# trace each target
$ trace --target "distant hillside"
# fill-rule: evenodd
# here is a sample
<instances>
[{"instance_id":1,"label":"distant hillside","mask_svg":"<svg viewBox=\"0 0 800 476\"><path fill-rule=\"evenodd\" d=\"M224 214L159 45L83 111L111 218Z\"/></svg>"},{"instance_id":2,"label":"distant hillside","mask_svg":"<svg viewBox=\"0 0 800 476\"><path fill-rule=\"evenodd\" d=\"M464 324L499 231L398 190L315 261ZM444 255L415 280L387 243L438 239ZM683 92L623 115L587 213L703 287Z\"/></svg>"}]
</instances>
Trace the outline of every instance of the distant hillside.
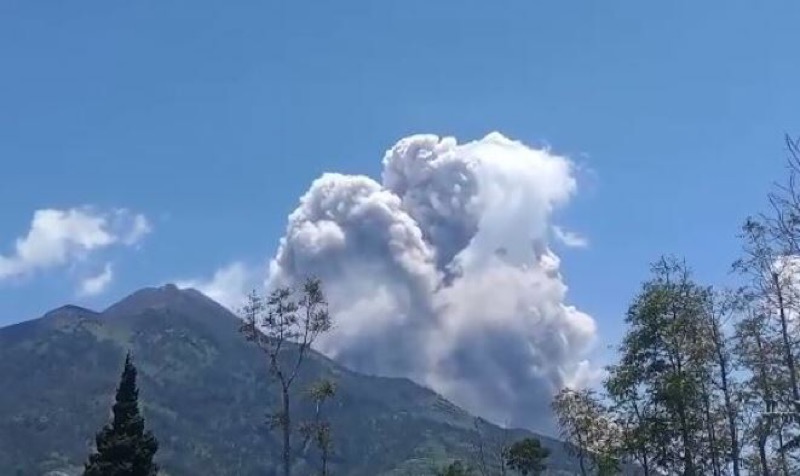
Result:
<instances>
[{"instance_id":1,"label":"distant hillside","mask_svg":"<svg viewBox=\"0 0 800 476\"><path fill-rule=\"evenodd\" d=\"M274 394L268 389L263 357L239 335L237 317L199 292L169 286L141 290L100 313L74 306L61 307L38 319L0 329L0 475L41 475L53 470L76 475L91 447L95 432L107 421L112 398L126 350L131 349L140 372L140 396L145 417L162 445L157 457L166 475L275 475L279 459L277 439L263 424ZM408 380L373 377L352 372L319 354L313 352L302 376L302 385L322 376L338 381L339 394L330 407L335 439L334 474L359 476L431 474L431 468L451 458L476 461L474 418L434 393ZM548 462L555 474L575 474L577 467L558 441L540 437L553 454ZM317 459L312 450L298 449L297 475L311 474ZM483 423L486 440L499 440L504 434L498 427ZM506 436L512 440L526 432L516 431Z\"/></svg>"}]
</instances>

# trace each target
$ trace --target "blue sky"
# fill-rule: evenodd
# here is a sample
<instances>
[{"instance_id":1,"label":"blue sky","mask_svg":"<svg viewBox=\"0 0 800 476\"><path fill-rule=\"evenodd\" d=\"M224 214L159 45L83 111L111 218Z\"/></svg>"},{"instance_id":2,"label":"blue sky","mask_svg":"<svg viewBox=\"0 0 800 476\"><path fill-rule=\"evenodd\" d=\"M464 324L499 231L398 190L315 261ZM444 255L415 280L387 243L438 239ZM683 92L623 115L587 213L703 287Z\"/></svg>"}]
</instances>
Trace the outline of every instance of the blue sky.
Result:
<instances>
[{"instance_id":1,"label":"blue sky","mask_svg":"<svg viewBox=\"0 0 800 476\"><path fill-rule=\"evenodd\" d=\"M494 130L533 146L547 146L581 164L577 196L558 216L558 221L589 238L588 249L558 249L570 302L597 319L603 346L618 339L624 309L647 272L647 264L665 252L685 256L703 280L723 282L740 245L734 236L743 217L763 207L770 183L782 175L784 132L800 133L800 64L795 62L800 4L790 1L561 2L393 1L310 2L108 1L69 2L8 0L0 3L0 255L12 256L15 241L27 233L36 210L90 206L97 210L129 209L121 234L131 231L136 214L147 216L151 231L133 246L110 246L87 258L0 281L0 325L29 319L68 301L99 308L141 286L206 276L231 261L261 264L274 254L288 217L311 181L325 171L379 175L384 151L401 138L420 131L475 141ZM113 263L114 279L103 292L91 297L76 294L79 281L103 270L107 262Z\"/></svg>"}]
</instances>

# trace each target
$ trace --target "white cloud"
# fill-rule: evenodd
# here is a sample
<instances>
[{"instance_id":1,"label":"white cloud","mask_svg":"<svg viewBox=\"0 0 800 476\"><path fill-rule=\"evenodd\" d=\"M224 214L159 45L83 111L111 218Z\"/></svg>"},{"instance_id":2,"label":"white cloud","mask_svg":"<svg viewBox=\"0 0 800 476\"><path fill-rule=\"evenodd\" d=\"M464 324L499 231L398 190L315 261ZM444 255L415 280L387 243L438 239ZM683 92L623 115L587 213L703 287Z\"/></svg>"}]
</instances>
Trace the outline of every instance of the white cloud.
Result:
<instances>
[{"instance_id":1,"label":"white cloud","mask_svg":"<svg viewBox=\"0 0 800 476\"><path fill-rule=\"evenodd\" d=\"M577 248L588 248L589 242L587 238L577 233L566 230L558 226L553 226L553 232L555 237L566 246Z\"/></svg>"},{"instance_id":2,"label":"white cloud","mask_svg":"<svg viewBox=\"0 0 800 476\"><path fill-rule=\"evenodd\" d=\"M232 311L237 312L245 302L248 286L251 282L254 275L243 263L235 262L216 271L212 277L206 280L200 279L178 281L176 284L179 288L192 288L197 290L219 303L227 307Z\"/></svg>"},{"instance_id":3,"label":"white cloud","mask_svg":"<svg viewBox=\"0 0 800 476\"><path fill-rule=\"evenodd\" d=\"M288 228L270 265L269 285L293 283L312 273L323 280L336 324L334 331L319 342L319 350L356 369L384 375L408 377L433 388L464 407L494 421L536 427L549 424L549 401L558 388L583 384L596 377L597 371L585 360L596 334L595 320L566 302L567 287L559 271L560 261L548 246L553 210L566 204L577 189L571 161L545 150L534 149L495 133L477 141L459 145L455 139L422 134L401 140L384 155L382 182L363 176L325 174L314 182L289 218ZM572 244L581 242L570 234Z\"/></svg>"},{"instance_id":4,"label":"white cloud","mask_svg":"<svg viewBox=\"0 0 800 476\"><path fill-rule=\"evenodd\" d=\"M127 245L133 245L138 243L148 234L152 232L152 227L147 218L141 214L137 214L133 217L131 229L123 239L123 242Z\"/></svg>"},{"instance_id":5,"label":"white cloud","mask_svg":"<svg viewBox=\"0 0 800 476\"><path fill-rule=\"evenodd\" d=\"M78 294L81 296L92 296L97 295L106 290L113 280L113 268L111 263L106 263L102 271L96 275L88 277L81 282L79 287Z\"/></svg>"},{"instance_id":6,"label":"white cloud","mask_svg":"<svg viewBox=\"0 0 800 476\"><path fill-rule=\"evenodd\" d=\"M143 237L142 228L143 224L149 229L146 219L143 215L132 215L123 209L112 213L104 213L87 207L62 210L54 209L37 210L34 214L27 234L16 239L12 252L6 255L0 254L0 280L26 276L38 271L61 266L86 258L90 254L119 244L129 245ZM129 241L135 235L137 240Z\"/></svg>"}]
</instances>

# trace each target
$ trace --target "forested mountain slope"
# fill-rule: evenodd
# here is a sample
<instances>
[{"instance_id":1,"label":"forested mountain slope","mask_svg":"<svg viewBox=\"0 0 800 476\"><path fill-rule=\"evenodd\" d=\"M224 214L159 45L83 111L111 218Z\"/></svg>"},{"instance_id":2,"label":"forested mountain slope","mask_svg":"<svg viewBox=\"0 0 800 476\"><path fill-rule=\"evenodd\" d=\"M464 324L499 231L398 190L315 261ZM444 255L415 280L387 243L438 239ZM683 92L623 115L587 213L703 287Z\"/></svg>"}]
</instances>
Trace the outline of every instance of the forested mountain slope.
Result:
<instances>
[{"instance_id":1,"label":"forested mountain slope","mask_svg":"<svg viewBox=\"0 0 800 476\"><path fill-rule=\"evenodd\" d=\"M239 335L237 317L199 292L168 286L140 290L100 313L74 306L60 307L41 318L0 329L0 465L3 474L38 475L57 470L77 474L93 443L94 433L106 423L125 352L131 349L139 372L140 399L148 427L152 429L162 445L156 457L166 475L275 475L279 460L279 443L264 423L272 401L263 356ZM337 381L338 394L329 407L335 442L333 462L334 474L372 476L384 474L431 474L431 468L454 458L475 463L477 438L473 417L431 391L405 379L382 378L355 373L316 353L312 353L302 372L299 388L322 376ZM558 441L540 436L542 443L552 451L547 465L555 472L566 471L571 475L578 468ZM488 455L502 438L512 440L527 435L521 431L506 432L484 421L481 427ZM310 474L318 461L312 449L297 448L297 474ZM298 405L299 419L310 410L307 402Z\"/></svg>"}]
</instances>

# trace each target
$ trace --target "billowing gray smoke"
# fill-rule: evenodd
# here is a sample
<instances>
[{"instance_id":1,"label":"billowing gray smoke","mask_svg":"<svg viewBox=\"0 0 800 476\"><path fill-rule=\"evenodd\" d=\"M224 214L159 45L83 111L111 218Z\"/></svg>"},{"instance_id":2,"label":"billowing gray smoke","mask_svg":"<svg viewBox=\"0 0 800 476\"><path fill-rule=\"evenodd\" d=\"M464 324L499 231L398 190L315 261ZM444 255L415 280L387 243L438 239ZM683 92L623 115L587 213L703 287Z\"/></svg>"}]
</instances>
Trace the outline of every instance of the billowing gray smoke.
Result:
<instances>
[{"instance_id":1,"label":"billowing gray smoke","mask_svg":"<svg viewBox=\"0 0 800 476\"><path fill-rule=\"evenodd\" d=\"M405 376L432 388L463 407L496 422L539 428L548 426L550 397L562 385L579 385L593 374L584 358L597 331L592 318L564 303L566 287L559 273L559 260L548 246L552 211L567 202L577 187L570 161L493 133L478 141L460 145L453 139L421 134L401 140L384 155L382 183L365 176L326 174L315 181L289 218L288 228L270 267L270 284L294 282L312 273L323 279L336 322L335 331L319 343L320 350L357 370L388 376Z\"/></svg>"}]
</instances>

